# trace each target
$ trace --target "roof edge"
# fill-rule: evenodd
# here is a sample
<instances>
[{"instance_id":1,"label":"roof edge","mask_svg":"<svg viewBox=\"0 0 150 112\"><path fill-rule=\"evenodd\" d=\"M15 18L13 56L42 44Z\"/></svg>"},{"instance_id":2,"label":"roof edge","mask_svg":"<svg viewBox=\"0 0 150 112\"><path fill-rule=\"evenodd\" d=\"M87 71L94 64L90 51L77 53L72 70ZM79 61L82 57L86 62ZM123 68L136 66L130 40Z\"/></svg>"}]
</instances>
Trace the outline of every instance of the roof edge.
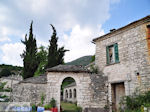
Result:
<instances>
[{"instance_id":1,"label":"roof edge","mask_svg":"<svg viewBox=\"0 0 150 112\"><path fill-rule=\"evenodd\" d=\"M97 40L104 37L115 33L128 27L136 24L142 21L148 20L145 22L150 22L150 15L147 16L142 18L138 20L132 22L124 26L119 28L112 32L110 32L99 37L94 38L94 39L91 41L95 43Z\"/></svg>"}]
</instances>

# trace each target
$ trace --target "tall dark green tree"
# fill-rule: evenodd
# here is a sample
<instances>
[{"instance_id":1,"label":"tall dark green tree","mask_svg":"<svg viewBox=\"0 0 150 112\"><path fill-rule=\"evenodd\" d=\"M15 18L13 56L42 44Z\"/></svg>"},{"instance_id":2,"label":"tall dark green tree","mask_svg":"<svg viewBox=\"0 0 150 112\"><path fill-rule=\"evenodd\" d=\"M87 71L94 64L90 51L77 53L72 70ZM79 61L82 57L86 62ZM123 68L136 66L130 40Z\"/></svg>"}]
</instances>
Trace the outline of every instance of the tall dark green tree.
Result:
<instances>
[{"instance_id":1,"label":"tall dark green tree","mask_svg":"<svg viewBox=\"0 0 150 112\"><path fill-rule=\"evenodd\" d=\"M24 80L26 78L33 77L36 70L38 66L37 53L37 49L36 40L33 36L33 30L32 28L33 22L32 20L30 27L29 33L29 37L27 39L27 33L25 36L25 40L21 42L26 46L25 50L21 56L22 56L23 60L24 67L23 70L23 76Z\"/></svg>"},{"instance_id":2,"label":"tall dark green tree","mask_svg":"<svg viewBox=\"0 0 150 112\"><path fill-rule=\"evenodd\" d=\"M50 44L48 52L48 61L47 68L53 67L57 65L65 63L64 62L64 57L63 59L64 56L66 51L67 51L69 50L65 50L64 47L58 48L58 44L57 43L58 39L56 30L54 26L52 25L51 25L53 32L52 37L51 35L51 39L50 42L49 40Z\"/></svg>"}]
</instances>

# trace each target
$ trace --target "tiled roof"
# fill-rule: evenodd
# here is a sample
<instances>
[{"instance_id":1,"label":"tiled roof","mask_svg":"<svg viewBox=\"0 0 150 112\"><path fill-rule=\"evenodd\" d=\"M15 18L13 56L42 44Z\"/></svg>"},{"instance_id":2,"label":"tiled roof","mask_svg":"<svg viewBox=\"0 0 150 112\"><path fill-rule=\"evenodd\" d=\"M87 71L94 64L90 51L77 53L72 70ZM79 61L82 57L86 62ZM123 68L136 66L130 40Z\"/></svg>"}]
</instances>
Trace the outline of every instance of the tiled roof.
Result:
<instances>
[{"instance_id":1,"label":"tiled roof","mask_svg":"<svg viewBox=\"0 0 150 112\"><path fill-rule=\"evenodd\" d=\"M43 75L38 76L25 79L22 81L19 82L21 83L27 83L40 84L46 84L47 82L47 77L44 73Z\"/></svg>"},{"instance_id":2,"label":"tiled roof","mask_svg":"<svg viewBox=\"0 0 150 112\"><path fill-rule=\"evenodd\" d=\"M50 68L49 68L45 71L50 72L89 72L85 67L77 65L60 65Z\"/></svg>"}]
</instances>

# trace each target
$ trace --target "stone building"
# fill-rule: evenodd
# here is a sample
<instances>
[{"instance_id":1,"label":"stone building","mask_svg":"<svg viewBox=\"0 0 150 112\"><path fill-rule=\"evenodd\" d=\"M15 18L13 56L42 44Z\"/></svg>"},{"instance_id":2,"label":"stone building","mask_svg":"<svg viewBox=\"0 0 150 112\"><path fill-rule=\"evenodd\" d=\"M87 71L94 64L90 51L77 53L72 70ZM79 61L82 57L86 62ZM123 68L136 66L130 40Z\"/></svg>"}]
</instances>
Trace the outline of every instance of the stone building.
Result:
<instances>
[{"instance_id":1,"label":"stone building","mask_svg":"<svg viewBox=\"0 0 150 112\"><path fill-rule=\"evenodd\" d=\"M95 59L96 57L95 63L99 70L103 72L105 76L108 76L109 87L108 91L109 95L109 100L110 106L112 105L112 110L117 110L119 107L119 103L121 96L128 95L132 95L135 91L135 90L139 89L142 91L146 91L144 90L150 89L150 16L148 16L141 19L131 23L123 27L116 30L114 29L110 31L110 33L104 35L93 40L96 45L96 54Z\"/></svg>"},{"instance_id":2,"label":"stone building","mask_svg":"<svg viewBox=\"0 0 150 112\"><path fill-rule=\"evenodd\" d=\"M109 107L110 111L114 110L115 112L119 107L119 103L122 96L127 95L131 95L138 90L142 91L146 91L150 89L150 29L150 15L141 19L131 23L123 27L116 30L114 29L110 31L111 32L100 37L93 39L93 41L96 45L95 61L95 65L92 64L93 67L98 68L99 72L98 74L92 73L89 69L91 65L86 68L81 66L69 65L59 65L55 67L47 69L46 75L37 77L30 78L20 82L19 84L16 84L13 90L13 101L29 101L33 103L40 103L40 97L43 92L45 95L45 103L50 101L51 98L54 98L56 100L58 109L60 107L61 91L61 87L62 83L66 78L70 77L74 79L76 84L76 99L77 105L82 107L88 112L88 108L95 112L99 112L105 107ZM67 98L67 92L64 96L64 99ZM69 97L69 91L68 94Z\"/></svg>"},{"instance_id":3,"label":"stone building","mask_svg":"<svg viewBox=\"0 0 150 112\"><path fill-rule=\"evenodd\" d=\"M76 94L76 87L77 89L76 84L75 82L72 83L64 87L63 94L63 101L71 102L76 103L77 99L76 101L77 92Z\"/></svg>"}]
</instances>

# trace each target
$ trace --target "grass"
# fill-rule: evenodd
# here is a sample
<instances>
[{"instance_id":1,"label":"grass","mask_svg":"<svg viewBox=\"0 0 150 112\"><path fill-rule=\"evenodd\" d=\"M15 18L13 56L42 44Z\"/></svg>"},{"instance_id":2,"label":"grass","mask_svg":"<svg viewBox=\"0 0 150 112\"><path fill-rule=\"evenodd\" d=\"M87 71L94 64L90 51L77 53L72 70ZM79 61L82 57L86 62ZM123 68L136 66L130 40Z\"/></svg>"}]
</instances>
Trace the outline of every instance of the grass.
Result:
<instances>
[{"instance_id":1,"label":"grass","mask_svg":"<svg viewBox=\"0 0 150 112\"><path fill-rule=\"evenodd\" d=\"M74 104L73 103L61 102L61 106L63 110L63 112L76 112L76 107L78 107Z\"/></svg>"}]
</instances>

